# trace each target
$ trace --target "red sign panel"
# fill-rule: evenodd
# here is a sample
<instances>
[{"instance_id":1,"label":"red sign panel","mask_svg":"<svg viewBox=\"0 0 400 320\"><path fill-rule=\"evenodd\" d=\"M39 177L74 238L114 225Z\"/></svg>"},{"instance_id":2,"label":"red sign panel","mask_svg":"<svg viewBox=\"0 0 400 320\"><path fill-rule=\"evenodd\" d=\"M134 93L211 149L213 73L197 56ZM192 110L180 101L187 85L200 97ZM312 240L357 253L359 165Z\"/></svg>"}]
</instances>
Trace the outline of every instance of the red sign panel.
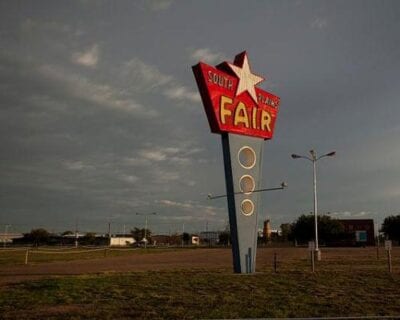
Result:
<instances>
[{"instance_id":1,"label":"red sign panel","mask_svg":"<svg viewBox=\"0 0 400 320\"><path fill-rule=\"evenodd\" d=\"M193 67L193 71L196 79L212 132L217 133L228 132L267 139L271 139L273 135L278 109L280 98L255 86L265 79L252 73L250 69L246 52L243 52L235 57L234 64L224 62L214 67L208 65L201 62Z\"/></svg>"}]
</instances>

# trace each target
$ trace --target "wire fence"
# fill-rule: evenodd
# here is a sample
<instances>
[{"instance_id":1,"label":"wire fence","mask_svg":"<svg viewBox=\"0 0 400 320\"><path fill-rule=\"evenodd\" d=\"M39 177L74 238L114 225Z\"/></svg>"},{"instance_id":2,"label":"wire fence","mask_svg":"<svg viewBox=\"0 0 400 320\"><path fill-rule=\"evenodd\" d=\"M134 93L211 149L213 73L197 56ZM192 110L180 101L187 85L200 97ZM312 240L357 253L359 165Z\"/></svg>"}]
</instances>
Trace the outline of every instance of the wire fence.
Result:
<instances>
[{"instance_id":1,"label":"wire fence","mask_svg":"<svg viewBox=\"0 0 400 320\"><path fill-rule=\"evenodd\" d=\"M322 249L322 260L313 259L309 251L305 248L259 248L257 256L257 268L265 270L271 269L275 272L290 270L309 270L313 272L326 271L332 270L345 272L359 270L361 271L376 270L394 273L400 272L400 247L394 247L390 252L382 248L371 248L326 248ZM167 250L179 250L183 248L179 247L161 247L144 249L135 247L135 248L130 247L122 248L106 246L82 246L76 247L72 246L64 248L34 247L4 248L0 248L0 265L10 265L49 262L55 261L96 259L137 253L158 252L167 252Z\"/></svg>"},{"instance_id":2,"label":"wire fence","mask_svg":"<svg viewBox=\"0 0 400 320\"><path fill-rule=\"evenodd\" d=\"M106 257L113 253L131 253L140 249L138 248L115 248L107 246L97 247L88 247L83 246L79 247L57 248L26 247L12 248L0 248L0 265L22 264L20 263L28 264L33 258L35 262L47 262L61 260L90 259ZM42 258L34 259L36 255L42 256ZM69 258L65 259L65 256L69 256ZM59 256L64 256L58 259Z\"/></svg>"}]
</instances>

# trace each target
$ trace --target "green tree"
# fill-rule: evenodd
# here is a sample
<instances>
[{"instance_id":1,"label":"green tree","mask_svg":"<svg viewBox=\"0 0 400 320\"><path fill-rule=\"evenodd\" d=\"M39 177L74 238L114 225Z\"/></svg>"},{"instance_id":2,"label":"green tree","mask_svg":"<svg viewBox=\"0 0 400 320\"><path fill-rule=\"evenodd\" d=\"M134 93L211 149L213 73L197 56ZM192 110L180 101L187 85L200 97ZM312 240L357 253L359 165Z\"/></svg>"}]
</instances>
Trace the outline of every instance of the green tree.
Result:
<instances>
[{"instance_id":1,"label":"green tree","mask_svg":"<svg viewBox=\"0 0 400 320\"><path fill-rule=\"evenodd\" d=\"M293 240L292 238L291 240L292 226L290 223L284 223L283 225L282 223L280 227L281 231L281 237L282 241L286 241Z\"/></svg>"},{"instance_id":2,"label":"green tree","mask_svg":"<svg viewBox=\"0 0 400 320\"><path fill-rule=\"evenodd\" d=\"M48 231L42 228L37 228L39 229L32 229L30 233L26 234L25 237L36 246L40 245L41 244L47 243L48 239L49 241L50 234Z\"/></svg>"},{"instance_id":3,"label":"green tree","mask_svg":"<svg viewBox=\"0 0 400 320\"><path fill-rule=\"evenodd\" d=\"M132 231L131 229L131 233L135 240L138 242L142 241L145 237L146 235L147 240L150 241L152 232L150 231L152 230L148 229L147 230L144 228L140 229L135 227Z\"/></svg>"},{"instance_id":4,"label":"green tree","mask_svg":"<svg viewBox=\"0 0 400 320\"><path fill-rule=\"evenodd\" d=\"M230 231L228 230L226 230L222 232L219 235L219 244L227 246L228 244L229 246L230 240Z\"/></svg>"},{"instance_id":5,"label":"green tree","mask_svg":"<svg viewBox=\"0 0 400 320\"><path fill-rule=\"evenodd\" d=\"M384 232L386 237L391 240L395 240L400 241L400 214L396 216L393 215L385 218L382 225L381 231Z\"/></svg>"},{"instance_id":6,"label":"green tree","mask_svg":"<svg viewBox=\"0 0 400 320\"><path fill-rule=\"evenodd\" d=\"M83 242L86 244L93 245L94 243L95 245L96 239L95 233L91 232L87 232L83 238L82 241L83 239L82 243Z\"/></svg>"},{"instance_id":7,"label":"green tree","mask_svg":"<svg viewBox=\"0 0 400 320\"><path fill-rule=\"evenodd\" d=\"M334 241L340 237L344 230L342 224L337 220L325 215L321 216L318 216L318 240L323 243L328 243ZM314 215L301 215L291 226L291 231L290 238L295 239L299 242L305 242L313 240L315 236Z\"/></svg>"},{"instance_id":8,"label":"green tree","mask_svg":"<svg viewBox=\"0 0 400 320\"><path fill-rule=\"evenodd\" d=\"M142 240L143 238L143 236L140 228L135 227L132 231L131 229L131 233L134 239L138 242Z\"/></svg>"},{"instance_id":9,"label":"green tree","mask_svg":"<svg viewBox=\"0 0 400 320\"><path fill-rule=\"evenodd\" d=\"M182 239L184 244L188 245L190 238L190 237L189 233L184 232L182 235Z\"/></svg>"},{"instance_id":10,"label":"green tree","mask_svg":"<svg viewBox=\"0 0 400 320\"><path fill-rule=\"evenodd\" d=\"M301 215L296 221L292 223L291 228L291 237L299 242L306 242L312 240L314 237L314 217L310 215Z\"/></svg>"},{"instance_id":11,"label":"green tree","mask_svg":"<svg viewBox=\"0 0 400 320\"><path fill-rule=\"evenodd\" d=\"M323 215L318 217L318 230L319 238L323 242L328 243L333 242L339 239L343 233L344 232L344 228L342 224L336 219L331 219L331 217L326 215Z\"/></svg>"}]
</instances>

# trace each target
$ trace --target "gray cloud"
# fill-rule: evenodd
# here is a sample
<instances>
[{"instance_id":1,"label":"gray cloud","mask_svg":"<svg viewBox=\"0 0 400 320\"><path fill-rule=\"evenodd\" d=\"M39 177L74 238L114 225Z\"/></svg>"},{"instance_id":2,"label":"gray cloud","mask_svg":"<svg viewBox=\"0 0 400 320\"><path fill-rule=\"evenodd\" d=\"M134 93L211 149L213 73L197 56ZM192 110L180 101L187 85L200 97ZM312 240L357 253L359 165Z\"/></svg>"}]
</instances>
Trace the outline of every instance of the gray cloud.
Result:
<instances>
[{"instance_id":1,"label":"gray cloud","mask_svg":"<svg viewBox=\"0 0 400 320\"><path fill-rule=\"evenodd\" d=\"M318 17L314 19L313 19L310 24L311 28L322 29L326 28L328 26L328 22L326 18Z\"/></svg>"},{"instance_id":2,"label":"gray cloud","mask_svg":"<svg viewBox=\"0 0 400 320\"><path fill-rule=\"evenodd\" d=\"M202 61L211 65L220 63L222 61L228 60L225 56L224 54L217 52L213 52L211 49L207 48L199 48L197 49L192 49L192 51L190 57L196 64L198 61Z\"/></svg>"},{"instance_id":3,"label":"gray cloud","mask_svg":"<svg viewBox=\"0 0 400 320\"><path fill-rule=\"evenodd\" d=\"M72 61L77 64L82 65L88 67L95 67L97 64L99 60L99 48L97 44L95 44L86 50L82 52L77 52L73 53L72 57Z\"/></svg>"},{"instance_id":4,"label":"gray cloud","mask_svg":"<svg viewBox=\"0 0 400 320\"><path fill-rule=\"evenodd\" d=\"M385 215L397 212L400 204L398 133L400 112L398 106L400 46L398 40L400 6L397 2L385 0L382 4L374 1L333 2L268 2L254 4L223 1L217 6L212 2L134 2L82 1L59 4L51 1L20 6L12 2L2 4L0 44L0 190L2 211L0 223L11 223L24 229L39 225L61 231L71 227L78 217L82 230L105 230L110 219L116 230L124 224L131 227L144 223L134 212L158 212L151 222L157 233L181 230L183 221L187 231L224 228L227 218L226 202L222 200L208 201L207 193L223 194L225 189L220 140L210 133L190 67L200 59L214 65L225 59L232 61L236 54L247 49L253 71L266 77L263 87L282 97L274 140L265 142L263 187L276 186L284 179L290 184L286 191L264 194L260 220L268 216L276 227L312 210L311 168L308 163L290 159L290 153L305 153L313 147L321 153L336 149L337 157L318 163L318 187L320 212L332 212L336 216L364 216L381 221Z\"/></svg>"}]
</instances>

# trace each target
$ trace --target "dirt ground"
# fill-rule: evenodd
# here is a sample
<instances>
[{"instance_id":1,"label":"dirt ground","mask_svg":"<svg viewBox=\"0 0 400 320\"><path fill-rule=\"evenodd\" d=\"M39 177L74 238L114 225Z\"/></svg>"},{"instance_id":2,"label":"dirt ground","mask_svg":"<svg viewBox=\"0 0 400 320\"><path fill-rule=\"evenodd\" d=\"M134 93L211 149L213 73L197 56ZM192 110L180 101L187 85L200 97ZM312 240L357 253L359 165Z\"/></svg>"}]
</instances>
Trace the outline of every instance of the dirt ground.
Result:
<instances>
[{"instance_id":1,"label":"dirt ground","mask_svg":"<svg viewBox=\"0 0 400 320\"><path fill-rule=\"evenodd\" d=\"M24 265L8 266L0 266L0 285L36 279L61 276L93 274L150 271L199 268L204 269L232 269L232 254L231 249L215 248L204 248L206 249L168 251L163 252L140 254L134 254L127 256L110 257L97 259L66 261ZM306 248L259 248L257 252L257 269L268 268L272 267L274 254L276 253L280 264L304 260L308 258L309 253ZM376 248L324 248L322 251L325 263L334 262L345 260L372 260L376 259ZM400 255L400 247L393 251L394 259L398 259ZM381 249L381 260L385 260L385 251Z\"/></svg>"},{"instance_id":2,"label":"dirt ground","mask_svg":"<svg viewBox=\"0 0 400 320\"><path fill-rule=\"evenodd\" d=\"M4 266L0 267L0 285L10 283L52 276L61 276L91 274L123 272L133 272L155 270L153 271L163 270L197 268L220 268L229 267L232 261L230 249L200 249L198 250L185 250L140 254L133 253L133 255L85 260L76 260L12 266Z\"/></svg>"}]
</instances>

